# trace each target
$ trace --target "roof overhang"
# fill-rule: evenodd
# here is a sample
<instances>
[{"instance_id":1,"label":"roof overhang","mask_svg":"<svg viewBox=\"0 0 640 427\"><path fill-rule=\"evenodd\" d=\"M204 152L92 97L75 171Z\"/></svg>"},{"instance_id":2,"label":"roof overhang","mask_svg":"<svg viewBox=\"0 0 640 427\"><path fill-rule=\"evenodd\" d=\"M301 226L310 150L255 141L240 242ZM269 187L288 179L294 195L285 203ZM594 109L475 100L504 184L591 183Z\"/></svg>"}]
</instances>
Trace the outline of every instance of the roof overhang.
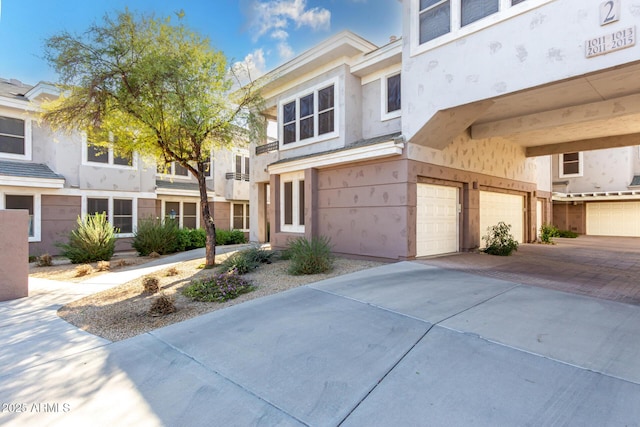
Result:
<instances>
[{"instance_id":1,"label":"roof overhang","mask_svg":"<svg viewBox=\"0 0 640 427\"><path fill-rule=\"evenodd\" d=\"M611 201L634 200L640 200L640 189L635 190L618 191L606 192L575 193L566 193L554 192L552 195L552 201L573 202L596 201Z\"/></svg>"},{"instance_id":2,"label":"roof overhang","mask_svg":"<svg viewBox=\"0 0 640 427\"><path fill-rule=\"evenodd\" d=\"M20 187L41 188L60 189L64 188L64 184L65 180L62 178L44 178L22 177L16 176L0 175L0 185L5 186Z\"/></svg>"}]
</instances>

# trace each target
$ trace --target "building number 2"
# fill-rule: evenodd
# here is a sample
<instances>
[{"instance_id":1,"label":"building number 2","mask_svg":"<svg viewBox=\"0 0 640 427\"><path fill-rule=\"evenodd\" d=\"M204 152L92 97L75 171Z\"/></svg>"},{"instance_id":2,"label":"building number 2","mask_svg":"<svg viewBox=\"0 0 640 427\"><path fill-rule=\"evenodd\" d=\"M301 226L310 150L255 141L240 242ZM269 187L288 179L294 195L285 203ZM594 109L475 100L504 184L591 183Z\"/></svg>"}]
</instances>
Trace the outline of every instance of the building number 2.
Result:
<instances>
[{"instance_id":1,"label":"building number 2","mask_svg":"<svg viewBox=\"0 0 640 427\"><path fill-rule=\"evenodd\" d=\"M600 9L600 25L605 25L619 20L619 13L620 7L619 0L610 0L601 4Z\"/></svg>"}]
</instances>

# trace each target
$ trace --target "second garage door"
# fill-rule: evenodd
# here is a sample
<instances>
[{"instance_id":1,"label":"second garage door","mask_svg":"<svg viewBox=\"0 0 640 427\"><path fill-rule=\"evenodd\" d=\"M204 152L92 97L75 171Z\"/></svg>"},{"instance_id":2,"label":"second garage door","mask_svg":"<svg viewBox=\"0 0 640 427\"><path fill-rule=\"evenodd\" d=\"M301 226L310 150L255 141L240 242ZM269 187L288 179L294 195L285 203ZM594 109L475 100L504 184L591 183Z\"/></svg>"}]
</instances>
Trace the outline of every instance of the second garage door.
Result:
<instances>
[{"instance_id":1,"label":"second garage door","mask_svg":"<svg viewBox=\"0 0 640 427\"><path fill-rule=\"evenodd\" d=\"M416 257L426 256L454 252L458 252L458 189L453 187L425 184L417 184L416 243Z\"/></svg>"},{"instance_id":2,"label":"second garage door","mask_svg":"<svg viewBox=\"0 0 640 427\"><path fill-rule=\"evenodd\" d=\"M487 228L496 225L501 221L511 225L511 233L516 241L523 242L524 232L524 196L486 191L480 191L480 231L481 247L485 247L485 241L481 239L487 234Z\"/></svg>"},{"instance_id":3,"label":"second garage door","mask_svg":"<svg viewBox=\"0 0 640 427\"><path fill-rule=\"evenodd\" d=\"M589 235L614 236L621 236L640 237L640 202L608 202L586 203L586 233Z\"/></svg>"}]
</instances>

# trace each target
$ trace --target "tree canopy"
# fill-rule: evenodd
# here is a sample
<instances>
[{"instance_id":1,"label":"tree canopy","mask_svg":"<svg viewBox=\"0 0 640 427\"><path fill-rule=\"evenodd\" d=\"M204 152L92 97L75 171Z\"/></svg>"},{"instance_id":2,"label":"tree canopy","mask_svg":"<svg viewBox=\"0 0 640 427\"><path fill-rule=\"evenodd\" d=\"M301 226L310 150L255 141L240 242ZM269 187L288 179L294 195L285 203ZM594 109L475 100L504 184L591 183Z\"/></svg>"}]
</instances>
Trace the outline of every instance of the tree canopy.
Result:
<instances>
[{"instance_id":1,"label":"tree canopy","mask_svg":"<svg viewBox=\"0 0 640 427\"><path fill-rule=\"evenodd\" d=\"M58 73L61 96L45 106L44 118L55 129L86 132L89 141L96 145L112 145L116 152L137 152L164 162L176 161L187 169L198 179L204 224L208 234L207 263L212 264L209 234L213 233L213 248L215 252L215 228L208 208L205 169L212 149L244 142L262 132L261 120L254 112L261 100L254 81L238 87L234 67L230 67L223 53L212 48L208 39L190 30L183 24L183 13L177 14L175 25L171 17L160 19L152 15L139 15L126 10L112 16L106 15L101 24L93 24L81 36L63 32L49 38L45 44L45 57Z\"/></svg>"}]
</instances>

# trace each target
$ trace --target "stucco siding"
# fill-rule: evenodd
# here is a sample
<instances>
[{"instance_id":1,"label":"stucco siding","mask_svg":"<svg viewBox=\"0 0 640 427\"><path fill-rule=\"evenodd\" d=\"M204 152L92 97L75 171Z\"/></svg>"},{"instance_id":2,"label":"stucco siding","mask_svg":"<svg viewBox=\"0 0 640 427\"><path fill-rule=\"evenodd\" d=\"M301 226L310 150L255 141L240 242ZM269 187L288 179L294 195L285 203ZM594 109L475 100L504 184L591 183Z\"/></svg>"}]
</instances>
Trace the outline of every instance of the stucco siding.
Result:
<instances>
[{"instance_id":1,"label":"stucco siding","mask_svg":"<svg viewBox=\"0 0 640 427\"><path fill-rule=\"evenodd\" d=\"M54 255L60 254L60 249L55 246L56 242L68 242L68 233L77 227L77 219L81 212L81 197L77 196L69 196L41 195L41 242L31 242L29 249L30 254L38 256L47 253Z\"/></svg>"},{"instance_id":2,"label":"stucco siding","mask_svg":"<svg viewBox=\"0 0 640 427\"><path fill-rule=\"evenodd\" d=\"M362 86L362 137L366 139L382 135L390 134L401 131L401 121L400 117L381 121L382 111L382 91L381 80L378 79Z\"/></svg>"},{"instance_id":3,"label":"stucco siding","mask_svg":"<svg viewBox=\"0 0 640 427\"><path fill-rule=\"evenodd\" d=\"M578 193L620 191L627 190L633 178L633 153L637 153L637 147L624 147L602 150L586 151L582 153L583 167L582 177L560 177L560 155L553 155L553 182L568 182L564 190L558 190L568 193Z\"/></svg>"}]
</instances>

